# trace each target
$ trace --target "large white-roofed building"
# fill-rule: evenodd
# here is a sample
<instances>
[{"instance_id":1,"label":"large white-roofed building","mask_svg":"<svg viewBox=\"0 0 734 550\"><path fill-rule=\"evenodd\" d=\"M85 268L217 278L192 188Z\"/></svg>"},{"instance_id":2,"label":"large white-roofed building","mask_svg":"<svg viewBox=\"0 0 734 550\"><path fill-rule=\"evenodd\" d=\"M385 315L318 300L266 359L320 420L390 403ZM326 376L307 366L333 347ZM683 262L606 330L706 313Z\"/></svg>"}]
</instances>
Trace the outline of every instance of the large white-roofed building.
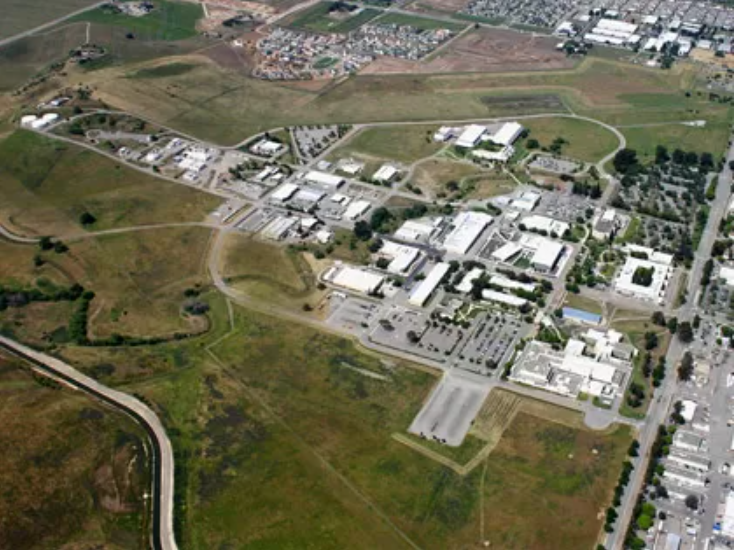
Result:
<instances>
[{"instance_id":1,"label":"large white-roofed building","mask_svg":"<svg viewBox=\"0 0 734 550\"><path fill-rule=\"evenodd\" d=\"M269 201L281 203L286 201L289 199L300 189L298 185L290 183L285 183L277 188L270 196Z\"/></svg>"},{"instance_id":2,"label":"large white-roofed building","mask_svg":"<svg viewBox=\"0 0 734 550\"><path fill-rule=\"evenodd\" d=\"M508 242L503 245L491 254L492 259L496 260L503 263L506 263L522 251L524 249L518 243L512 242Z\"/></svg>"},{"instance_id":3,"label":"large white-roofed building","mask_svg":"<svg viewBox=\"0 0 734 550\"><path fill-rule=\"evenodd\" d=\"M295 227L299 222L299 218L292 216L278 216L271 221L262 229L261 233L262 237L272 240L278 241L284 239Z\"/></svg>"},{"instance_id":4,"label":"large white-roofed building","mask_svg":"<svg viewBox=\"0 0 734 550\"><path fill-rule=\"evenodd\" d=\"M527 190L522 192L510 202L510 206L515 209L530 212L537 206L541 199L541 194L535 191Z\"/></svg>"},{"instance_id":5,"label":"large white-roofed building","mask_svg":"<svg viewBox=\"0 0 734 550\"><path fill-rule=\"evenodd\" d=\"M426 243L436 233L443 218L421 218L423 219L406 220L394 234L394 238L407 242L413 242Z\"/></svg>"},{"instance_id":6,"label":"large white-roofed building","mask_svg":"<svg viewBox=\"0 0 734 550\"><path fill-rule=\"evenodd\" d=\"M344 178L331 174L313 170L305 173L304 179L310 183L327 187L333 189L337 189L346 182Z\"/></svg>"},{"instance_id":7,"label":"large white-roofed building","mask_svg":"<svg viewBox=\"0 0 734 550\"><path fill-rule=\"evenodd\" d=\"M515 307L520 307L528 303L528 300L511 294L507 294L489 289L482 290L482 297L484 300L509 305Z\"/></svg>"},{"instance_id":8,"label":"large white-roofed building","mask_svg":"<svg viewBox=\"0 0 734 550\"><path fill-rule=\"evenodd\" d=\"M420 255L420 251L415 247L394 242L386 239L383 243L382 247L379 252L379 255L390 260L390 262L386 268L389 273L396 274L406 274L414 264Z\"/></svg>"},{"instance_id":9,"label":"large white-roofed building","mask_svg":"<svg viewBox=\"0 0 734 550\"><path fill-rule=\"evenodd\" d=\"M490 137L490 140L497 145L510 146L521 136L524 130L523 126L517 122L507 122L502 125L499 130Z\"/></svg>"},{"instance_id":10,"label":"large white-roofed building","mask_svg":"<svg viewBox=\"0 0 734 550\"><path fill-rule=\"evenodd\" d=\"M464 148L471 148L475 147L486 133L488 129L484 126L478 125L469 125L464 130L456 141L456 146Z\"/></svg>"},{"instance_id":11,"label":"large white-roofed building","mask_svg":"<svg viewBox=\"0 0 734 550\"><path fill-rule=\"evenodd\" d=\"M520 223L528 229L547 233L549 235L554 234L559 237L563 236L570 228L570 224L566 222L557 220L546 216L538 215L530 215L522 219Z\"/></svg>"},{"instance_id":12,"label":"large white-roofed building","mask_svg":"<svg viewBox=\"0 0 734 550\"><path fill-rule=\"evenodd\" d=\"M614 289L622 295L630 296L660 304L664 302L668 282L673 274L671 262L667 262L667 255L657 256L653 255L647 259L629 256L614 282ZM650 283L644 283L646 279Z\"/></svg>"},{"instance_id":13,"label":"large white-roofed building","mask_svg":"<svg viewBox=\"0 0 734 550\"><path fill-rule=\"evenodd\" d=\"M410 295L409 301L413 306L423 307L433 294L451 268L448 263L437 263L428 274L414 289Z\"/></svg>"},{"instance_id":14,"label":"large white-roofed building","mask_svg":"<svg viewBox=\"0 0 734 550\"><path fill-rule=\"evenodd\" d=\"M335 268L337 271L332 275L331 282L335 285L350 290L366 294L372 294L378 291L384 282L385 278L383 275L362 269L350 266L343 266Z\"/></svg>"},{"instance_id":15,"label":"large white-roofed building","mask_svg":"<svg viewBox=\"0 0 734 550\"><path fill-rule=\"evenodd\" d=\"M479 212L462 212L455 217L452 224L453 228L447 236L444 242L444 247L449 253L460 254L466 254L479 237L486 227L491 223L493 218L489 215Z\"/></svg>"},{"instance_id":16,"label":"large white-roofed building","mask_svg":"<svg viewBox=\"0 0 734 550\"><path fill-rule=\"evenodd\" d=\"M374 181L382 183L391 182L397 177L399 172L393 165L386 164L381 166L378 170L372 177Z\"/></svg>"},{"instance_id":17,"label":"large white-roofed building","mask_svg":"<svg viewBox=\"0 0 734 550\"><path fill-rule=\"evenodd\" d=\"M612 19L603 19L599 20L594 28L583 37L591 42L620 46L634 41L635 34L638 28L638 25Z\"/></svg>"},{"instance_id":18,"label":"large white-roofed building","mask_svg":"<svg viewBox=\"0 0 734 550\"><path fill-rule=\"evenodd\" d=\"M623 387L631 367L630 361L612 360L606 355L595 354L583 340L570 339L563 351L555 351L551 345L537 341L530 342L520 356L512 370L508 379L571 397L575 397L582 392L609 402L623 393Z\"/></svg>"},{"instance_id":19,"label":"large white-roofed building","mask_svg":"<svg viewBox=\"0 0 734 550\"><path fill-rule=\"evenodd\" d=\"M484 269L480 267L475 267L465 274L461 281L455 288L457 292L464 294L468 294L472 290L474 281L478 279L484 273Z\"/></svg>"},{"instance_id":20,"label":"large white-roofed building","mask_svg":"<svg viewBox=\"0 0 734 550\"><path fill-rule=\"evenodd\" d=\"M366 213L371 207L371 203L365 200L356 200L349 205L344 213L344 217L350 220L355 220Z\"/></svg>"},{"instance_id":21,"label":"large white-roofed building","mask_svg":"<svg viewBox=\"0 0 734 550\"><path fill-rule=\"evenodd\" d=\"M552 272L555 268L564 251L565 248L563 244L549 239L544 239L542 245L537 247L531 259L531 265L537 270L543 272Z\"/></svg>"}]
</instances>

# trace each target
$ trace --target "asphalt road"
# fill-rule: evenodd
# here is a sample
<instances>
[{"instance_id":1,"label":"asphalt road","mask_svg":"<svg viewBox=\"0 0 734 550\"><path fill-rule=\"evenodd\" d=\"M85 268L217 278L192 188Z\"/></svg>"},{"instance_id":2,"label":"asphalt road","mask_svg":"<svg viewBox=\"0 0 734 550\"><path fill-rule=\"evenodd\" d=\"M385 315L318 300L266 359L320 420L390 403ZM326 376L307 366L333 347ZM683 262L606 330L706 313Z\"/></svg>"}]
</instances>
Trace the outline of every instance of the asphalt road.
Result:
<instances>
[{"instance_id":1,"label":"asphalt road","mask_svg":"<svg viewBox=\"0 0 734 550\"><path fill-rule=\"evenodd\" d=\"M153 476L153 547L157 550L176 550L177 546L173 530L174 484L174 463L172 446L164 428L156 414L146 405L131 395L112 389L101 384L58 359L32 349L6 337L0 335L0 347L32 363L37 370L53 375L65 383L113 406L131 417L145 428L149 435L152 444Z\"/></svg>"},{"instance_id":2,"label":"asphalt road","mask_svg":"<svg viewBox=\"0 0 734 550\"><path fill-rule=\"evenodd\" d=\"M34 28L0 40L0 47L4 46L18 40L35 34L43 30L51 28L58 24L106 3L106 1L101 1L70 13Z\"/></svg>"},{"instance_id":3,"label":"asphalt road","mask_svg":"<svg viewBox=\"0 0 734 550\"><path fill-rule=\"evenodd\" d=\"M622 549L626 532L630 524L635 503L644 485L644 477L646 466L650 458L650 450L656 436L658 426L665 421L672 401L678 390L677 365L688 347L673 337L667 353L667 373L662 387L656 392L657 396L653 399L644 426L639 435L640 449L638 458L633 459L634 468L631 480L623 497L620 513L614 532L607 537L606 545L607 549ZM688 282L688 300L678 311L678 321L690 321L695 315L702 270L706 262L710 257L712 247L717 235L720 221L726 212L731 194L732 174L727 162L734 159L734 144L728 151L724 169L719 173L716 198L712 203L707 226L695 255Z\"/></svg>"}]
</instances>

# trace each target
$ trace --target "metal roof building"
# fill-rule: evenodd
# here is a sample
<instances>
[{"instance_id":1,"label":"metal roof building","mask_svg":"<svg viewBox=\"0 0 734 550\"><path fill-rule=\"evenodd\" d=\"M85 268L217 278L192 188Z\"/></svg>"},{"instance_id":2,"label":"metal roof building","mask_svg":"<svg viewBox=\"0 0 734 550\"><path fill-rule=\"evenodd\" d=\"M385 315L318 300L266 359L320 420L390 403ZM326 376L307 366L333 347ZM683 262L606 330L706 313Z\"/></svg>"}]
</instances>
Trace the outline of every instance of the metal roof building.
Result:
<instances>
[{"instance_id":1,"label":"metal roof building","mask_svg":"<svg viewBox=\"0 0 734 550\"><path fill-rule=\"evenodd\" d=\"M560 243L547 239L544 239L543 245L537 248L531 260L531 264L538 270L548 272L554 269L564 249L564 245Z\"/></svg>"},{"instance_id":2,"label":"metal roof building","mask_svg":"<svg viewBox=\"0 0 734 550\"><path fill-rule=\"evenodd\" d=\"M384 276L361 269L349 266L341 267L331 281L333 284L347 289L367 294L375 292L380 288L384 281Z\"/></svg>"},{"instance_id":3,"label":"metal roof building","mask_svg":"<svg viewBox=\"0 0 734 550\"><path fill-rule=\"evenodd\" d=\"M409 302L413 305L421 307L424 306L450 269L449 263L437 263L432 269L425 279L420 282L410 295Z\"/></svg>"},{"instance_id":4,"label":"metal roof building","mask_svg":"<svg viewBox=\"0 0 734 550\"><path fill-rule=\"evenodd\" d=\"M482 137L487 131L486 127L479 125L469 125L464 130L457 140L455 145L459 147L470 148L476 146Z\"/></svg>"},{"instance_id":5,"label":"metal roof building","mask_svg":"<svg viewBox=\"0 0 734 550\"><path fill-rule=\"evenodd\" d=\"M290 198L299 190L299 186L291 183L285 183L279 187L270 195L269 199L273 201L280 202L284 202Z\"/></svg>"},{"instance_id":6,"label":"metal roof building","mask_svg":"<svg viewBox=\"0 0 734 550\"><path fill-rule=\"evenodd\" d=\"M335 189L339 188L345 182L344 178L335 175L317 171L310 171L303 176L308 182Z\"/></svg>"},{"instance_id":7,"label":"metal roof building","mask_svg":"<svg viewBox=\"0 0 734 550\"><path fill-rule=\"evenodd\" d=\"M446 238L444 242L444 247L448 252L456 254L466 254L484 230L492 221L492 216L479 212L462 212L456 216L453 222L453 229Z\"/></svg>"}]
</instances>

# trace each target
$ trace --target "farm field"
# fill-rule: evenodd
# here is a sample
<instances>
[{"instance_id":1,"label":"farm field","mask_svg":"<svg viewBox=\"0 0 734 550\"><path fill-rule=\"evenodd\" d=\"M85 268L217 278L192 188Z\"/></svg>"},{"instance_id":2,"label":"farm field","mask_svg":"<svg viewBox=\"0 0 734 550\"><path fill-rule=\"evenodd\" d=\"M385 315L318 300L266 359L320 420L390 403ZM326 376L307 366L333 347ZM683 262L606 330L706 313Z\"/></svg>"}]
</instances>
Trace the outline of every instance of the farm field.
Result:
<instances>
[{"instance_id":1,"label":"farm field","mask_svg":"<svg viewBox=\"0 0 734 550\"><path fill-rule=\"evenodd\" d=\"M430 156L439 151L444 145L433 141L432 136L435 130L434 126L424 125L409 125L405 126L381 127L366 128L333 152L333 156L341 158L353 155L361 156L373 159L391 160L400 162L411 163Z\"/></svg>"},{"instance_id":2,"label":"farm field","mask_svg":"<svg viewBox=\"0 0 734 550\"><path fill-rule=\"evenodd\" d=\"M216 142L235 144L256 132L276 127L304 124L398 121L444 120L482 118L520 114L568 112L564 102L581 114L619 123L634 119L636 124L672 117L683 120L720 116L721 108L708 110L712 105L695 98L675 109L661 109L652 104L639 108L639 94L669 94L688 84L689 74L684 71L655 71L596 58L587 58L574 69L566 71L511 73L496 74L357 76L317 93L251 79L219 68L212 62L196 55L175 60L198 65L195 69L176 77L141 80L127 79L118 67L73 76L95 86L101 99L118 107ZM694 107L708 111L694 114L688 111ZM176 95L170 96L170 86L176 86Z\"/></svg>"},{"instance_id":3,"label":"farm field","mask_svg":"<svg viewBox=\"0 0 734 550\"><path fill-rule=\"evenodd\" d=\"M114 13L106 7L99 7L74 17L71 21L82 21L91 23L121 27L127 32L140 34L142 38L169 41L181 40L194 37L197 33L196 26L197 21L204 16L200 3L176 2L165 0L160 0L155 3L156 9L148 15L141 17L134 17L123 14Z\"/></svg>"},{"instance_id":4,"label":"farm field","mask_svg":"<svg viewBox=\"0 0 734 550\"><path fill-rule=\"evenodd\" d=\"M87 229L92 231L145 224L156 224L189 221L201 221L221 202L219 198L124 167L105 157L88 150L25 131L18 131L0 142L0 191L5 199L0 206L0 222L22 234L43 235L63 235L84 233L85 229L79 223L79 217L84 211L89 212L98 220Z\"/></svg>"},{"instance_id":5,"label":"farm field","mask_svg":"<svg viewBox=\"0 0 734 550\"><path fill-rule=\"evenodd\" d=\"M562 155L585 162L596 163L615 150L619 143L618 138L609 130L591 122L567 117L554 117L552 118L536 118L526 119L521 122L529 131L529 139L536 139L540 144L541 148L548 148L556 138L562 138L569 143L563 145Z\"/></svg>"},{"instance_id":6,"label":"farm field","mask_svg":"<svg viewBox=\"0 0 734 550\"><path fill-rule=\"evenodd\" d=\"M361 74L385 74L403 72L426 74L485 72L499 73L505 72L544 71L574 68L577 62L555 49L556 41L550 38L514 32L509 30L494 28L482 28L464 34L451 42L438 53L420 61L414 61L386 58L381 58L366 67Z\"/></svg>"},{"instance_id":7,"label":"farm field","mask_svg":"<svg viewBox=\"0 0 734 550\"><path fill-rule=\"evenodd\" d=\"M379 10L366 8L353 15L337 10L337 2L319 2L313 6L295 14L284 22L284 26L318 32L347 33L354 30L373 19L380 14Z\"/></svg>"},{"instance_id":8,"label":"farm field","mask_svg":"<svg viewBox=\"0 0 734 550\"><path fill-rule=\"evenodd\" d=\"M395 13L389 13L379 18L375 23L380 24L390 24L404 26L412 26L424 30L447 29L457 33L467 26L460 23L452 23L411 15Z\"/></svg>"},{"instance_id":9,"label":"farm field","mask_svg":"<svg viewBox=\"0 0 734 550\"><path fill-rule=\"evenodd\" d=\"M148 516L143 496L149 485L149 475L143 449L144 432L127 418L77 393L36 377L19 362L0 354L0 443L4 449L0 461L0 479L4 489L0 497L0 510L4 523L0 536L0 547L7 548L99 547L143 549L151 546L146 537Z\"/></svg>"},{"instance_id":10,"label":"farm field","mask_svg":"<svg viewBox=\"0 0 734 550\"><path fill-rule=\"evenodd\" d=\"M44 0L11 0L3 3L3 16L0 20L0 40L7 38L50 22L81 9L94 5L97 0L60 0L50 3Z\"/></svg>"}]
</instances>

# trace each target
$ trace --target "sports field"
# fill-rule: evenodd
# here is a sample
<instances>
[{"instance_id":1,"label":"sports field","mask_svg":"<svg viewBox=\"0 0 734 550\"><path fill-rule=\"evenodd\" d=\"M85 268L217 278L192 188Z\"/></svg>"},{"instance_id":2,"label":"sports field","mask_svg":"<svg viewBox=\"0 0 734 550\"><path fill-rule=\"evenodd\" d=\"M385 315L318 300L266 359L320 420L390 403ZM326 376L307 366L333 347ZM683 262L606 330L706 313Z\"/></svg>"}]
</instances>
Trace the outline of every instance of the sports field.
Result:
<instances>
[{"instance_id":1,"label":"sports field","mask_svg":"<svg viewBox=\"0 0 734 550\"><path fill-rule=\"evenodd\" d=\"M81 395L33 375L17 361L0 355L0 425L0 444L4 450L0 457L0 482L4 488L0 496L0 514L5 522L0 534L0 548L40 548L97 547L143 549L150 547L148 517L143 496L149 485L146 454L142 445L146 434L129 419Z\"/></svg>"},{"instance_id":2,"label":"sports field","mask_svg":"<svg viewBox=\"0 0 734 550\"><path fill-rule=\"evenodd\" d=\"M187 221L201 221L221 202L219 198L127 168L91 151L26 131L18 131L0 142L0 191L4 199L0 205L0 222L22 234L41 235L64 235L144 224L157 224ZM85 212L91 213L97 220L92 226L82 227L78 217Z\"/></svg>"}]
</instances>

